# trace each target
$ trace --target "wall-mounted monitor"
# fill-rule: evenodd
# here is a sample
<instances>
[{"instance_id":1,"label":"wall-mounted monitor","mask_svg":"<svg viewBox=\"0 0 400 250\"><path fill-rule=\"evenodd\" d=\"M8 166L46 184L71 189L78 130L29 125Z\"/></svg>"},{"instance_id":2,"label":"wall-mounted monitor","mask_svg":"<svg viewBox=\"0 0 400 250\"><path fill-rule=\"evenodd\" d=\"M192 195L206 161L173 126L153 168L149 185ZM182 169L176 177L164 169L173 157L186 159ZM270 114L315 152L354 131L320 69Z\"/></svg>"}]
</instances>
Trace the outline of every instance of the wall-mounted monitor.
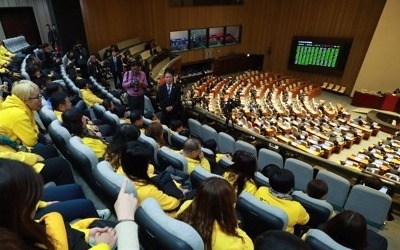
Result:
<instances>
[{"instance_id":1,"label":"wall-mounted monitor","mask_svg":"<svg viewBox=\"0 0 400 250\"><path fill-rule=\"evenodd\" d=\"M201 29L191 29L189 32L189 43L190 49L202 49L207 48L207 29L205 28Z\"/></svg>"},{"instance_id":2,"label":"wall-mounted monitor","mask_svg":"<svg viewBox=\"0 0 400 250\"><path fill-rule=\"evenodd\" d=\"M225 45L229 45L236 44L240 43L241 35L241 25L237 25L233 26L228 26L226 27L225 36Z\"/></svg>"},{"instance_id":3,"label":"wall-mounted monitor","mask_svg":"<svg viewBox=\"0 0 400 250\"><path fill-rule=\"evenodd\" d=\"M189 49L189 38L188 34L189 34L188 30L184 30L180 31L174 31L170 32L170 48L171 52L174 52L185 51Z\"/></svg>"},{"instance_id":4,"label":"wall-mounted monitor","mask_svg":"<svg viewBox=\"0 0 400 250\"><path fill-rule=\"evenodd\" d=\"M305 71L309 72L327 74L342 75L349 55L352 43L352 39L345 38L313 37L293 37L292 44L288 64L288 68L292 70Z\"/></svg>"},{"instance_id":5,"label":"wall-mounted monitor","mask_svg":"<svg viewBox=\"0 0 400 250\"><path fill-rule=\"evenodd\" d=\"M226 28L222 27L217 27L215 28L209 28L208 31L208 46L211 47L216 47L223 46L224 44L224 39L225 35L224 30Z\"/></svg>"}]
</instances>

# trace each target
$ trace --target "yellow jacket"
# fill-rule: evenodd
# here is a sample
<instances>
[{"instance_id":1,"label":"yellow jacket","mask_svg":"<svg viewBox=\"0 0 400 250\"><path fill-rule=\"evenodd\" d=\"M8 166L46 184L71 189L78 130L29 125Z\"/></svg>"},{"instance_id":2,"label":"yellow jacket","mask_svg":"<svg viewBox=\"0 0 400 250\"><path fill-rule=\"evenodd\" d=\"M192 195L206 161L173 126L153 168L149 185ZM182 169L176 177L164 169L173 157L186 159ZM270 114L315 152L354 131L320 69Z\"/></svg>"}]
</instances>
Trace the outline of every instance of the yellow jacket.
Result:
<instances>
[{"instance_id":1,"label":"yellow jacket","mask_svg":"<svg viewBox=\"0 0 400 250\"><path fill-rule=\"evenodd\" d=\"M297 224L301 225L305 225L309 220L309 215L303 206L299 202L286 199L279 198L271 194L268 187L260 187L255 194L255 197L266 203L270 205L275 206L283 210L287 213L288 217L288 224L286 230L291 233L294 233L294 226Z\"/></svg>"},{"instance_id":2,"label":"yellow jacket","mask_svg":"<svg viewBox=\"0 0 400 250\"><path fill-rule=\"evenodd\" d=\"M46 230L47 234L53 239L54 239L53 244L55 245L55 249L60 250L68 250L69 248L68 242L68 238L63 218L60 214L55 212L51 212L43 216L39 221L39 223L44 223ZM88 235L89 229L84 229L82 230L81 226L87 226L95 219L86 219L82 221L79 221L73 225L71 227L85 233L85 239L88 243ZM109 250L110 248L106 243L100 243L90 249L97 250Z\"/></svg>"},{"instance_id":3,"label":"yellow jacket","mask_svg":"<svg viewBox=\"0 0 400 250\"><path fill-rule=\"evenodd\" d=\"M212 241L212 249L215 250L250 250L254 249L254 246L252 241L248 235L242 230L238 227L237 227L236 231L241 238L234 236L228 235L224 232L222 231L218 222L214 222L213 228Z\"/></svg>"},{"instance_id":4,"label":"yellow jacket","mask_svg":"<svg viewBox=\"0 0 400 250\"><path fill-rule=\"evenodd\" d=\"M93 150L96 155L96 156L98 159L104 157L104 156L107 146L102 140L94 138L89 137L85 137L81 139L83 144L88 146Z\"/></svg>"},{"instance_id":5,"label":"yellow jacket","mask_svg":"<svg viewBox=\"0 0 400 250\"><path fill-rule=\"evenodd\" d=\"M193 171L196 166L201 166L206 170L209 172L211 172L211 169L209 161L204 157L200 160L190 158L186 157L185 157L187 161L188 173L189 174Z\"/></svg>"},{"instance_id":6,"label":"yellow jacket","mask_svg":"<svg viewBox=\"0 0 400 250\"><path fill-rule=\"evenodd\" d=\"M104 100L96 96L93 92L88 89L80 89L82 96L82 97L84 101L88 107L92 107L95 103L102 104L103 101Z\"/></svg>"},{"instance_id":7,"label":"yellow jacket","mask_svg":"<svg viewBox=\"0 0 400 250\"><path fill-rule=\"evenodd\" d=\"M136 181L132 181L133 184L137 192L138 196L137 195L138 201L138 205L140 205L143 200L149 197L151 197L157 200L164 211L170 211L174 210L179 207L180 204L180 200L174 197L170 196L166 194L155 186L150 184L144 184L140 182ZM126 176L121 167L116 172L120 174Z\"/></svg>"},{"instance_id":8,"label":"yellow jacket","mask_svg":"<svg viewBox=\"0 0 400 250\"><path fill-rule=\"evenodd\" d=\"M255 249L252 241L246 233L238 227L236 231L241 238L229 235L222 231L218 223L215 221L213 226L212 243L212 250L234 250ZM177 213L177 215L181 214L192 202L192 200L188 200L182 204L180 208Z\"/></svg>"},{"instance_id":9,"label":"yellow jacket","mask_svg":"<svg viewBox=\"0 0 400 250\"><path fill-rule=\"evenodd\" d=\"M2 104L2 108L0 110L0 135L5 136L18 143L30 147L35 146L38 136L38 128L34 119L32 111L18 98L14 95L8 97ZM39 155L28 152L18 151L7 145L0 144L0 158L10 159L20 161L34 167L35 171L39 174L45 164L39 162Z\"/></svg>"},{"instance_id":10,"label":"yellow jacket","mask_svg":"<svg viewBox=\"0 0 400 250\"><path fill-rule=\"evenodd\" d=\"M244 191L249 193L253 195L256 193L257 189L257 188L256 184L252 181L246 181L244 187L242 191ZM233 186L234 182L237 180L238 176L238 175L232 172L227 172L223 173L223 178L226 180ZM235 190L236 194L237 192L237 187Z\"/></svg>"},{"instance_id":11,"label":"yellow jacket","mask_svg":"<svg viewBox=\"0 0 400 250\"><path fill-rule=\"evenodd\" d=\"M4 135L8 137L12 140L21 143L27 147L32 147L36 145L38 138L39 134L39 130L34 118L34 112L27 107L24 102L14 95L10 95L6 99L2 104L2 110L0 110L0 135Z\"/></svg>"},{"instance_id":12,"label":"yellow jacket","mask_svg":"<svg viewBox=\"0 0 400 250\"><path fill-rule=\"evenodd\" d=\"M8 57L12 57L16 55L15 54L7 50L4 46L5 45L0 45L0 55L4 55Z\"/></svg>"}]
</instances>

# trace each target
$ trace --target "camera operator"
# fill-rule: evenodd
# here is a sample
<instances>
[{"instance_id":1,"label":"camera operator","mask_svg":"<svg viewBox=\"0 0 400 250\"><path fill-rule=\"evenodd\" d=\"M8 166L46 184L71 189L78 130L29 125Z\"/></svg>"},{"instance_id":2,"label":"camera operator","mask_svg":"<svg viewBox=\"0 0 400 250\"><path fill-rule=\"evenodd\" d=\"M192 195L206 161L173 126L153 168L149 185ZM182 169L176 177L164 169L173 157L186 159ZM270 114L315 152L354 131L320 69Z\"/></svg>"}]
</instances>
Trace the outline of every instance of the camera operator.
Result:
<instances>
[{"instance_id":1,"label":"camera operator","mask_svg":"<svg viewBox=\"0 0 400 250\"><path fill-rule=\"evenodd\" d=\"M144 72L140 70L141 64L140 62L133 61L129 68L132 69L128 71L124 74L123 79L122 87L126 90L128 97L128 106L131 111L136 110L140 110L144 114L144 91L148 86L147 80L146 76Z\"/></svg>"}]
</instances>

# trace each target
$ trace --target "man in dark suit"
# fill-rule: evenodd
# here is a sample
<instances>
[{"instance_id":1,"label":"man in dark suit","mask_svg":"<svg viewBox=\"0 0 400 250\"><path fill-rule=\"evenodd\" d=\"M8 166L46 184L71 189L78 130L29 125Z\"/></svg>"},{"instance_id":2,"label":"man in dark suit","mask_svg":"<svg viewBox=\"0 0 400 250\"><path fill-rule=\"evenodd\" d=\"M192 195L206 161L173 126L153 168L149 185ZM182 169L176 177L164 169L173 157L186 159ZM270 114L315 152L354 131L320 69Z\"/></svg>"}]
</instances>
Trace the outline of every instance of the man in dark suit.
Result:
<instances>
[{"instance_id":1,"label":"man in dark suit","mask_svg":"<svg viewBox=\"0 0 400 250\"><path fill-rule=\"evenodd\" d=\"M123 77L122 73L123 69L122 59L118 56L117 57L117 52L114 48L112 51L112 56L108 59L109 61L109 65L111 73L112 73L115 86L116 89L121 89L122 87ZM117 81L119 78L119 84Z\"/></svg>"},{"instance_id":2,"label":"man in dark suit","mask_svg":"<svg viewBox=\"0 0 400 250\"><path fill-rule=\"evenodd\" d=\"M175 71L171 68L166 68L164 72L165 84L161 85L158 89L157 96L157 102L159 103L161 110L161 123L169 126L170 121L174 119L180 120L182 111L181 98L182 95L180 87L174 83L174 77Z\"/></svg>"}]
</instances>

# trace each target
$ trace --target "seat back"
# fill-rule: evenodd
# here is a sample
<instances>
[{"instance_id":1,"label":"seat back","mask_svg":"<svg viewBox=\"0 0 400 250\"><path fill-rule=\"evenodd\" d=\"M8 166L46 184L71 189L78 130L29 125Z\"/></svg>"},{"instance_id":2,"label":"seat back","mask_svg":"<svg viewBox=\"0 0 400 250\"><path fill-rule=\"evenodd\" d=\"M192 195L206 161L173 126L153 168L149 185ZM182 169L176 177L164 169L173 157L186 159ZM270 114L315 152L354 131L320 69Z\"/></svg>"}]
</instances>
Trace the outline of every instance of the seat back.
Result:
<instances>
[{"instance_id":1,"label":"seat back","mask_svg":"<svg viewBox=\"0 0 400 250\"><path fill-rule=\"evenodd\" d=\"M295 178L295 185L294 189L296 190L300 190L306 192L308 183L313 179L313 169L311 165L302 161L292 158L288 158L290 159L287 159L284 165L284 169L286 169L290 171L294 174Z\"/></svg>"},{"instance_id":2,"label":"seat back","mask_svg":"<svg viewBox=\"0 0 400 250\"><path fill-rule=\"evenodd\" d=\"M192 186L193 189L196 189L205 179L213 177L222 178L222 176L215 174L211 173L207 171L202 167L200 166L198 166L194 168L190 175L190 179Z\"/></svg>"},{"instance_id":3,"label":"seat back","mask_svg":"<svg viewBox=\"0 0 400 250\"><path fill-rule=\"evenodd\" d=\"M255 173L255 181L258 186L265 186L270 187L269 178L263 175L261 172L257 171Z\"/></svg>"},{"instance_id":4,"label":"seat back","mask_svg":"<svg viewBox=\"0 0 400 250\"><path fill-rule=\"evenodd\" d=\"M344 207L345 210L351 210L357 212L361 214L366 218L367 224L377 229L380 229L385 221L392 202L392 200L390 196L377 190L371 188L363 185L355 185L351 190L347 200Z\"/></svg>"},{"instance_id":5,"label":"seat back","mask_svg":"<svg viewBox=\"0 0 400 250\"><path fill-rule=\"evenodd\" d=\"M310 219L307 225L312 228L316 228L321 224L327 222L330 217L333 211L333 209L332 205L325 201L313 198L304 193L300 191L294 191L292 195L293 199L301 203L302 205L310 216Z\"/></svg>"},{"instance_id":6,"label":"seat back","mask_svg":"<svg viewBox=\"0 0 400 250\"><path fill-rule=\"evenodd\" d=\"M171 138L171 146L175 149L179 150L183 149L183 146L185 142L188 138L185 136L178 134L180 133L173 132L171 135L170 140Z\"/></svg>"},{"instance_id":7,"label":"seat back","mask_svg":"<svg viewBox=\"0 0 400 250\"><path fill-rule=\"evenodd\" d=\"M104 195L108 207L112 207L116 200L118 196L121 186L124 181L128 179L128 178L115 172L112 167L110 163L106 161L100 161L93 170L93 176L95 180L96 184L98 188ZM133 193L136 198L137 196L137 192L134 186L131 181L128 181L126 188L126 193Z\"/></svg>"},{"instance_id":8,"label":"seat back","mask_svg":"<svg viewBox=\"0 0 400 250\"><path fill-rule=\"evenodd\" d=\"M148 145L152 151L152 155L153 155L151 163L156 165L154 166L157 167L159 166L158 157L157 159L158 146L157 142L152 138L147 136L143 133L141 133L138 139L140 141Z\"/></svg>"},{"instance_id":9,"label":"seat back","mask_svg":"<svg viewBox=\"0 0 400 250\"><path fill-rule=\"evenodd\" d=\"M52 121L56 120L57 118L54 112L47 106L43 106L38 112L40 118L43 124L47 129L48 127Z\"/></svg>"},{"instance_id":10,"label":"seat back","mask_svg":"<svg viewBox=\"0 0 400 250\"><path fill-rule=\"evenodd\" d=\"M98 164L98 160L93 150L88 146L84 145L81 138L76 136L72 136L67 144L67 148L71 155L73 163L73 167L79 172L86 181L90 187L94 188L96 187L92 172Z\"/></svg>"},{"instance_id":11,"label":"seat back","mask_svg":"<svg viewBox=\"0 0 400 250\"><path fill-rule=\"evenodd\" d=\"M241 150L245 151L254 155L257 160L257 151L256 147L249 143L241 140L237 140L235 144L235 147L236 151Z\"/></svg>"},{"instance_id":12,"label":"seat back","mask_svg":"<svg viewBox=\"0 0 400 250\"><path fill-rule=\"evenodd\" d=\"M190 118L188 119L188 123L189 129L191 134L197 138L202 138L202 126L200 122L199 121L192 118Z\"/></svg>"},{"instance_id":13,"label":"seat back","mask_svg":"<svg viewBox=\"0 0 400 250\"><path fill-rule=\"evenodd\" d=\"M71 139L71 135L69 132L66 128L62 126L61 122L57 119L53 121L52 121L48 127L48 131L51 138L53 142L62 155L69 160L71 160L71 155L66 146L68 144L70 137Z\"/></svg>"},{"instance_id":14,"label":"seat back","mask_svg":"<svg viewBox=\"0 0 400 250\"><path fill-rule=\"evenodd\" d=\"M205 124L201 126L201 133L203 142L208 141L206 140L211 140L211 139L215 141L216 144L218 139L218 134L216 130L210 126Z\"/></svg>"},{"instance_id":15,"label":"seat back","mask_svg":"<svg viewBox=\"0 0 400 250\"><path fill-rule=\"evenodd\" d=\"M307 234L305 238L305 242L314 250L350 250L350 248L345 247L342 245L333 240L331 237L321 230L317 229L310 229L307 233Z\"/></svg>"},{"instance_id":16,"label":"seat back","mask_svg":"<svg viewBox=\"0 0 400 250\"><path fill-rule=\"evenodd\" d=\"M159 151L158 149L157 156L160 170L165 170L166 167L171 166L176 169L180 170L186 173L187 173L187 162L185 157L181 154L173 151L169 148L165 146L162 146Z\"/></svg>"},{"instance_id":17,"label":"seat back","mask_svg":"<svg viewBox=\"0 0 400 250\"><path fill-rule=\"evenodd\" d=\"M183 249L204 250L204 244L202 239L195 229L194 229L189 225L181 221L174 219L166 214L161 208L158 202L153 198L146 198L141 204L141 205L137 210L135 214L135 220L138 225L138 233L141 246L145 249L155 249L176 250Z\"/></svg>"},{"instance_id":18,"label":"seat back","mask_svg":"<svg viewBox=\"0 0 400 250\"><path fill-rule=\"evenodd\" d=\"M97 120L98 119L103 119L104 115L105 115L106 111L105 107L97 103L95 103L92 107L93 112Z\"/></svg>"},{"instance_id":19,"label":"seat back","mask_svg":"<svg viewBox=\"0 0 400 250\"><path fill-rule=\"evenodd\" d=\"M320 179L326 182L328 186L327 201L328 202L333 206L334 210L341 211L345 203L349 193L350 187L350 183L347 179L329 171L325 170L320 170L317 175L315 179Z\"/></svg>"},{"instance_id":20,"label":"seat back","mask_svg":"<svg viewBox=\"0 0 400 250\"><path fill-rule=\"evenodd\" d=\"M283 158L280 154L274 151L269 149L262 148L259 150L257 164L260 171L267 165L272 164L274 164L281 168L283 168L284 163Z\"/></svg>"},{"instance_id":21,"label":"seat back","mask_svg":"<svg viewBox=\"0 0 400 250\"><path fill-rule=\"evenodd\" d=\"M235 147L236 143L234 138L230 135L226 133L222 132L219 132L217 138L217 143L219 151L219 152L226 153L230 153L232 156L236 150Z\"/></svg>"},{"instance_id":22,"label":"seat back","mask_svg":"<svg viewBox=\"0 0 400 250\"><path fill-rule=\"evenodd\" d=\"M242 192L239 197L236 204L236 208L238 212L239 212L243 219L242 223L243 225L242 227L249 237L254 240L257 236L269 230L285 230L287 226L288 222L288 217L286 213L281 209L267 204L261 201L252 195L246 192Z\"/></svg>"},{"instance_id":23,"label":"seat back","mask_svg":"<svg viewBox=\"0 0 400 250\"><path fill-rule=\"evenodd\" d=\"M116 129L116 128L120 126L120 121L117 115L110 112L111 111L106 111L104 114L104 119L111 127L113 133Z\"/></svg>"},{"instance_id":24,"label":"seat back","mask_svg":"<svg viewBox=\"0 0 400 250\"><path fill-rule=\"evenodd\" d=\"M144 114L149 113L147 112L151 112L154 113L155 111L150 99L148 96L144 95Z\"/></svg>"}]
</instances>

